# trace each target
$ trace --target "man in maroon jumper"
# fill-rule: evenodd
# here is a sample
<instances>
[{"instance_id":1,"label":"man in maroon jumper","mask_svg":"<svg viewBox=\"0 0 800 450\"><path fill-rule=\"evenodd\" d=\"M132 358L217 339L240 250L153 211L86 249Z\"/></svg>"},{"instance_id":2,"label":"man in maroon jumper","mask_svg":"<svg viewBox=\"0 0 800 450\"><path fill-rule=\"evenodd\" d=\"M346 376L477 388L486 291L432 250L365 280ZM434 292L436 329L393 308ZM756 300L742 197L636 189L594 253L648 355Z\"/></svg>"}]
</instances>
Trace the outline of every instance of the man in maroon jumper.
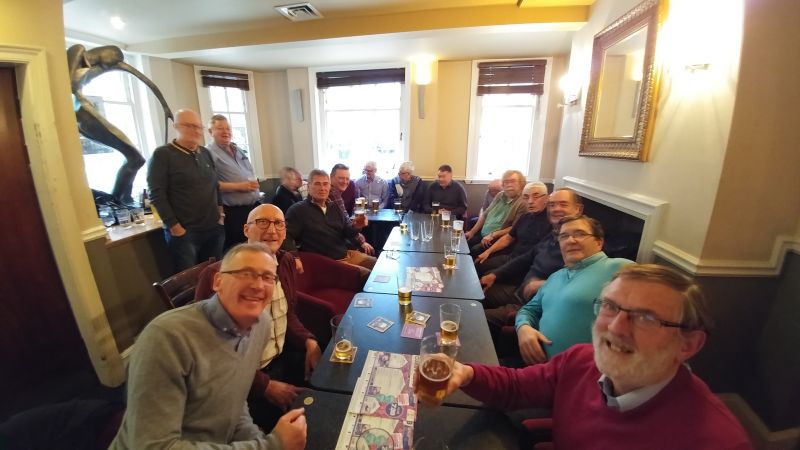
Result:
<instances>
[{"instance_id":1,"label":"man in maroon jumper","mask_svg":"<svg viewBox=\"0 0 800 450\"><path fill-rule=\"evenodd\" d=\"M632 264L621 269L595 302L597 317L592 329L593 343L574 346L545 363L520 369L456 363L446 389L447 394L460 388L466 393L493 406L505 409L544 407L552 409L554 443L556 448L581 449L617 448L748 449L753 448L745 432L734 416L697 376L684 365L705 343L708 320L700 288L693 280L665 266ZM437 405L437 400L419 392L420 402Z\"/></svg>"}]
</instances>

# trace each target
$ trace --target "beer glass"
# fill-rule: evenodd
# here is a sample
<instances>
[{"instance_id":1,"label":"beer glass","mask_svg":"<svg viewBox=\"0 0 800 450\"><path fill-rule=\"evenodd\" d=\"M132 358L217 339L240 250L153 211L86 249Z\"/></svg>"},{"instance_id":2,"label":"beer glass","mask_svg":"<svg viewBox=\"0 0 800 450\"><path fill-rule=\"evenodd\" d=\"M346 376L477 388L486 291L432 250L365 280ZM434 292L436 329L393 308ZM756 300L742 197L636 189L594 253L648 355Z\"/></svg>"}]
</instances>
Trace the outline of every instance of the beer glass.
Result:
<instances>
[{"instance_id":1,"label":"beer glass","mask_svg":"<svg viewBox=\"0 0 800 450\"><path fill-rule=\"evenodd\" d=\"M423 225L422 229L423 233L422 234L422 238L424 242L428 242L432 240L433 234L433 227L434 225L432 220L424 219L422 225Z\"/></svg>"},{"instance_id":2,"label":"beer glass","mask_svg":"<svg viewBox=\"0 0 800 450\"><path fill-rule=\"evenodd\" d=\"M358 226L363 227L366 219L365 213L366 214L365 208L360 206L356 206L354 209L354 225Z\"/></svg>"},{"instance_id":3,"label":"beer glass","mask_svg":"<svg viewBox=\"0 0 800 450\"><path fill-rule=\"evenodd\" d=\"M433 201L431 205L431 214L433 217L437 217L439 214L440 202L436 201Z\"/></svg>"},{"instance_id":4,"label":"beer glass","mask_svg":"<svg viewBox=\"0 0 800 450\"><path fill-rule=\"evenodd\" d=\"M143 225L145 222L144 212L143 208L140 208L136 207L138 208L133 208L130 210L131 218L134 224L139 225Z\"/></svg>"},{"instance_id":5,"label":"beer glass","mask_svg":"<svg viewBox=\"0 0 800 450\"><path fill-rule=\"evenodd\" d=\"M453 233L456 237L460 237L463 231L464 222L461 220L454 220L452 225L453 227Z\"/></svg>"},{"instance_id":6,"label":"beer glass","mask_svg":"<svg viewBox=\"0 0 800 450\"><path fill-rule=\"evenodd\" d=\"M445 396L448 382L452 372L453 364L457 351L457 346L441 344L435 335L433 336L427 336L422 339L420 347L420 356L417 367L418 375L416 380L417 384L417 390L422 393L426 394L427 397L435 398L440 405Z\"/></svg>"},{"instance_id":7,"label":"beer glass","mask_svg":"<svg viewBox=\"0 0 800 450\"><path fill-rule=\"evenodd\" d=\"M451 212L447 210L442 210L441 213L441 227L446 229L451 227L450 226Z\"/></svg>"},{"instance_id":8,"label":"beer glass","mask_svg":"<svg viewBox=\"0 0 800 450\"><path fill-rule=\"evenodd\" d=\"M409 273L404 268L400 268L397 273L398 301L400 305L410 305L415 278L413 272Z\"/></svg>"},{"instance_id":9,"label":"beer glass","mask_svg":"<svg viewBox=\"0 0 800 450\"><path fill-rule=\"evenodd\" d=\"M456 252L457 244L454 248L452 242L444 242L444 261L443 268L446 270L452 270L456 268Z\"/></svg>"},{"instance_id":10,"label":"beer glass","mask_svg":"<svg viewBox=\"0 0 800 450\"><path fill-rule=\"evenodd\" d=\"M454 345L457 341L460 322L461 309L459 305L451 303L446 303L441 305L440 306L440 327L441 343L444 345Z\"/></svg>"},{"instance_id":11,"label":"beer glass","mask_svg":"<svg viewBox=\"0 0 800 450\"><path fill-rule=\"evenodd\" d=\"M403 210L402 205L402 201L400 200L394 200L394 203L393 203L395 211L398 215L402 214Z\"/></svg>"},{"instance_id":12,"label":"beer glass","mask_svg":"<svg viewBox=\"0 0 800 450\"><path fill-rule=\"evenodd\" d=\"M356 207L360 206L362 208L366 208L366 198L364 197L359 197L355 199L355 203Z\"/></svg>"},{"instance_id":13,"label":"beer glass","mask_svg":"<svg viewBox=\"0 0 800 450\"><path fill-rule=\"evenodd\" d=\"M340 361L347 361L352 358L354 350L352 339L353 328L352 327L352 317L341 314L333 317L330 321L332 334L334 345L333 354L336 359Z\"/></svg>"},{"instance_id":14,"label":"beer glass","mask_svg":"<svg viewBox=\"0 0 800 450\"><path fill-rule=\"evenodd\" d=\"M405 221L404 221L399 224L399 229L401 233L407 233L408 231L409 226L407 222Z\"/></svg>"},{"instance_id":15,"label":"beer glass","mask_svg":"<svg viewBox=\"0 0 800 450\"><path fill-rule=\"evenodd\" d=\"M379 212L380 208L380 200L378 199L373 199L371 202L371 206L373 213L375 213Z\"/></svg>"},{"instance_id":16,"label":"beer glass","mask_svg":"<svg viewBox=\"0 0 800 450\"><path fill-rule=\"evenodd\" d=\"M113 209L109 206L100 206L98 209L98 214L102 222L105 227L111 227L116 223L116 219L114 215Z\"/></svg>"}]
</instances>

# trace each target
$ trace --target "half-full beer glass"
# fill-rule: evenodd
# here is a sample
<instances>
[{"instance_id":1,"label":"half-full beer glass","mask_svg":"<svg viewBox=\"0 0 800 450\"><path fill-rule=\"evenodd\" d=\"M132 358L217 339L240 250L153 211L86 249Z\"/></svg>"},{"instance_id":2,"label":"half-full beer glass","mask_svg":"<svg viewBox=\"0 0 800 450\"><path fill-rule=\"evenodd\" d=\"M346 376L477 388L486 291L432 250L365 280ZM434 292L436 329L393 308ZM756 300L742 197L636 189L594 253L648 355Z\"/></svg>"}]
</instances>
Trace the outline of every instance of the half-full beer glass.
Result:
<instances>
[{"instance_id":1,"label":"half-full beer glass","mask_svg":"<svg viewBox=\"0 0 800 450\"><path fill-rule=\"evenodd\" d=\"M450 226L451 212L447 210L441 210L441 227L446 229L451 227Z\"/></svg>"},{"instance_id":2,"label":"half-full beer glass","mask_svg":"<svg viewBox=\"0 0 800 450\"><path fill-rule=\"evenodd\" d=\"M460 322L461 309L459 305L451 303L446 303L441 305L440 306L440 327L441 343L445 345L453 345L457 343Z\"/></svg>"}]
</instances>

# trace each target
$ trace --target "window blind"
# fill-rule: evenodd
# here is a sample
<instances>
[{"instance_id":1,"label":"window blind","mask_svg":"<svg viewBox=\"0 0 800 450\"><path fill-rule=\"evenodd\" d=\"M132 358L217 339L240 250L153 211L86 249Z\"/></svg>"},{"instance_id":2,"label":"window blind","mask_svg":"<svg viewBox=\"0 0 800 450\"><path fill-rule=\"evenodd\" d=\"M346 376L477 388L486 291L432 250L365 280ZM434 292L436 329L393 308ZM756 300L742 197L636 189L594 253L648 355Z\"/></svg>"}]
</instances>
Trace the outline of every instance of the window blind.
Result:
<instances>
[{"instance_id":1,"label":"window blind","mask_svg":"<svg viewBox=\"0 0 800 450\"><path fill-rule=\"evenodd\" d=\"M249 80L247 74L227 72L206 70L201 70L200 73L203 87L215 86L222 87L229 87L241 89L247 91L249 90Z\"/></svg>"},{"instance_id":2,"label":"window blind","mask_svg":"<svg viewBox=\"0 0 800 450\"><path fill-rule=\"evenodd\" d=\"M388 69L379 69L344 71L321 72L317 72L317 88L322 89L329 87L340 86L347 86L368 84L391 83L395 82L404 83L405 79L405 68L390 68Z\"/></svg>"},{"instance_id":3,"label":"window blind","mask_svg":"<svg viewBox=\"0 0 800 450\"><path fill-rule=\"evenodd\" d=\"M546 60L514 60L512 61L503 61L483 62L478 64L479 75L476 95L524 93L536 95L543 95Z\"/></svg>"}]
</instances>

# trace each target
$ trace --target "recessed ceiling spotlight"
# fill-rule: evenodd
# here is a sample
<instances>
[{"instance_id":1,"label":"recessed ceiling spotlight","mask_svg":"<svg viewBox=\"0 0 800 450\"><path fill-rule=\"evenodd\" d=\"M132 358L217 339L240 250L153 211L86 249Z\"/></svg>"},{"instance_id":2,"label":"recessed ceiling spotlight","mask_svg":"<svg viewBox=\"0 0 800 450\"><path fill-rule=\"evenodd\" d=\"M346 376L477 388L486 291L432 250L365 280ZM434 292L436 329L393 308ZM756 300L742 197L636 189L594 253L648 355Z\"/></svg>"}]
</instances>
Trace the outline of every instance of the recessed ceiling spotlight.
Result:
<instances>
[{"instance_id":1,"label":"recessed ceiling spotlight","mask_svg":"<svg viewBox=\"0 0 800 450\"><path fill-rule=\"evenodd\" d=\"M112 16L110 19L111 26L118 30L122 30L124 29L126 24L125 23L119 16Z\"/></svg>"}]
</instances>

